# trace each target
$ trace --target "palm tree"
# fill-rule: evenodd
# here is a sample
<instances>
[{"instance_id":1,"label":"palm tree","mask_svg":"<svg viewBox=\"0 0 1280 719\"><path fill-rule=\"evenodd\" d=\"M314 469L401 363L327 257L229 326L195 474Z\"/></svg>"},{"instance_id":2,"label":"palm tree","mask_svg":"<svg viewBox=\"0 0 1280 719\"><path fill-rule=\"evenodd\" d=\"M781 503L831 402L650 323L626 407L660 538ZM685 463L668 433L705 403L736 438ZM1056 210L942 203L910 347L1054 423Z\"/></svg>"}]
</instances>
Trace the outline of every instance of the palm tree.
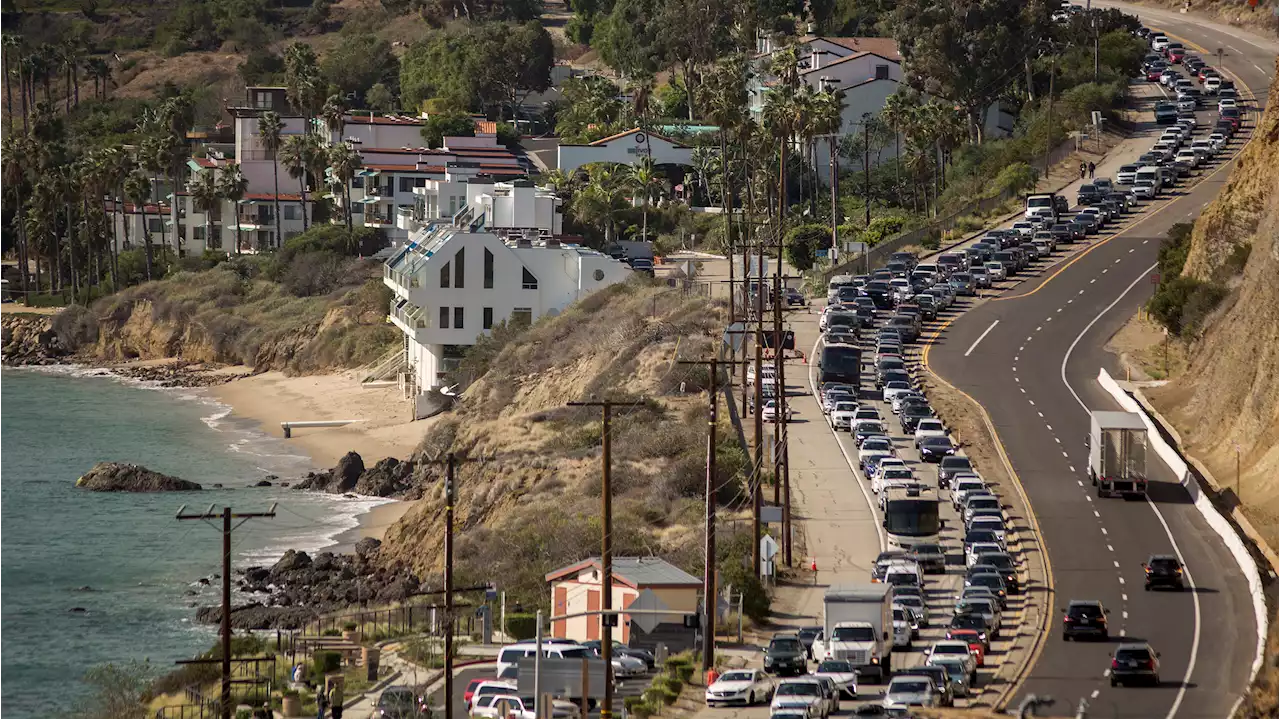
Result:
<instances>
[{"instance_id":1,"label":"palm tree","mask_svg":"<svg viewBox=\"0 0 1280 719\"><path fill-rule=\"evenodd\" d=\"M205 237L206 249L221 249L222 244L220 235L215 245L213 230L213 214L215 209L219 207L222 199L218 182L214 170L206 170L197 173L190 179L187 186L194 208L205 213Z\"/></svg>"},{"instance_id":2,"label":"palm tree","mask_svg":"<svg viewBox=\"0 0 1280 719\"><path fill-rule=\"evenodd\" d=\"M838 250L838 228L839 224L838 199L838 179L839 174L837 145L838 135L842 125L843 93L836 91L824 91L815 96L814 109L814 130L816 136L825 135L828 140L830 197L831 203L832 243L833 257Z\"/></svg>"},{"instance_id":3,"label":"palm tree","mask_svg":"<svg viewBox=\"0 0 1280 719\"><path fill-rule=\"evenodd\" d=\"M295 42L286 49L285 55L287 99L296 111L305 117L305 131L310 132L312 128L312 120L320 100L322 82L320 78L316 53L312 47L304 43Z\"/></svg>"},{"instance_id":4,"label":"palm tree","mask_svg":"<svg viewBox=\"0 0 1280 719\"><path fill-rule=\"evenodd\" d=\"M313 151L308 135L291 135L284 140L279 150L279 160L285 167L290 177L298 180L303 208L303 216L304 232L308 229L307 209L308 205L306 182L306 175L311 163Z\"/></svg>"},{"instance_id":5,"label":"palm tree","mask_svg":"<svg viewBox=\"0 0 1280 719\"><path fill-rule=\"evenodd\" d=\"M640 193L642 204L642 241L647 242L647 211L651 197L655 189L661 185L661 181L651 157L645 156L629 168L626 180L628 185Z\"/></svg>"},{"instance_id":6,"label":"palm tree","mask_svg":"<svg viewBox=\"0 0 1280 719\"><path fill-rule=\"evenodd\" d=\"M888 97L880 113L882 118L893 130L895 143L895 189L901 189L901 143L903 128L909 116L910 109L918 103L918 99L912 92L901 89Z\"/></svg>"},{"instance_id":7,"label":"palm tree","mask_svg":"<svg viewBox=\"0 0 1280 719\"><path fill-rule=\"evenodd\" d=\"M14 122L12 78L16 69L19 73L21 64L20 60L22 44L21 38L16 34L4 33L0 42L0 49L2 49L2 57L4 77L7 114L7 129L11 134L14 129Z\"/></svg>"},{"instance_id":8,"label":"palm tree","mask_svg":"<svg viewBox=\"0 0 1280 719\"><path fill-rule=\"evenodd\" d=\"M781 218L787 210L786 156L796 113L794 93L785 88L773 88L766 92L762 118L765 128L773 142L779 146L779 168L777 205L778 217Z\"/></svg>"},{"instance_id":9,"label":"palm tree","mask_svg":"<svg viewBox=\"0 0 1280 719\"><path fill-rule=\"evenodd\" d=\"M101 99L106 99L110 78L112 73L110 65L103 59L94 57L86 61L85 69L88 75L92 78L94 85L95 97Z\"/></svg>"},{"instance_id":10,"label":"palm tree","mask_svg":"<svg viewBox=\"0 0 1280 719\"><path fill-rule=\"evenodd\" d=\"M235 254L240 254L241 248L241 233L239 217L239 210L240 204L248 190L248 180L244 176L238 163L222 168L218 180L218 191L221 196L233 203L233 208L236 237ZM260 244L257 250L261 251Z\"/></svg>"},{"instance_id":11,"label":"palm tree","mask_svg":"<svg viewBox=\"0 0 1280 719\"><path fill-rule=\"evenodd\" d=\"M0 163L4 167L0 176L2 178L6 205L16 208L16 217L21 218L26 202L27 188L27 174L32 151L31 142L27 136L11 132L3 140L3 150L0 154ZM27 245L27 235L25 231L25 223L20 219L15 223L19 235L18 246L18 255L23 294L30 292L29 281L29 261L30 251Z\"/></svg>"},{"instance_id":12,"label":"palm tree","mask_svg":"<svg viewBox=\"0 0 1280 719\"><path fill-rule=\"evenodd\" d=\"M146 274L147 281L153 279L153 253L151 243L151 236L147 222L146 205L151 195L151 178L146 175L144 167L140 167L128 175L124 182L124 190L127 197L134 205L140 208L142 216L142 228Z\"/></svg>"},{"instance_id":13,"label":"palm tree","mask_svg":"<svg viewBox=\"0 0 1280 719\"><path fill-rule=\"evenodd\" d=\"M598 227L602 230L606 244L616 238L616 217L627 208L612 170L606 165L596 164L587 167L587 183L574 195L571 212L579 223Z\"/></svg>"},{"instance_id":14,"label":"palm tree","mask_svg":"<svg viewBox=\"0 0 1280 719\"><path fill-rule=\"evenodd\" d=\"M342 143L342 135L345 125L345 115L347 110L340 95L335 94L328 97L321 110L321 117L329 134L329 143Z\"/></svg>"},{"instance_id":15,"label":"palm tree","mask_svg":"<svg viewBox=\"0 0 1280 719\"><path fill-rule=\"evenodd\" d=\"M330 146L327 155L327 159L332 177L341 187L345 223L349 233L352 229L352 220L350 186L355 174L361 166L361 157L348 142L339 142Z\"/></svg>"},{"instance_id":16,"label":"palm tree","mask_svg":"<svg viewBox=\"0 0 1280 719\"><path fill-rule=\"evenodd\" d=\"M259 119L259 138L264 150L269 153L272 161L274 196L275 243L278 247L282 244L278 175L279 163L276 158L281 147L283 125L279 114L273 111L265 111ZM306 209L304 204L304 224Z\"/></svg>"}]
</instances>

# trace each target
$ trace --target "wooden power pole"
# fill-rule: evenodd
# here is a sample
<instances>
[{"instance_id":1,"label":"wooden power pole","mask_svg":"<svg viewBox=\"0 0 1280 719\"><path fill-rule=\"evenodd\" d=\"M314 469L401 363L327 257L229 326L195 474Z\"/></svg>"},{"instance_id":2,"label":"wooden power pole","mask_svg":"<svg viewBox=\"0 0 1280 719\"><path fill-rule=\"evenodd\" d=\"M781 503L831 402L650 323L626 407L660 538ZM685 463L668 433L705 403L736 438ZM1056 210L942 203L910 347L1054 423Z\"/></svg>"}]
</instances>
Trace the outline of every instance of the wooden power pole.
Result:
<instances>
[{"instance_id":1,"label":"wooden power pole","mask_svg":"<svg viewBox=\"0 0 1280 719\"><path fill-rule=\"evenodd\" d=\"M454 453L450 452L446 457L446 470L445 491L446 495L445 516L445 544L444 591L445 599L444 658L444 705L445 719L453 719L453 655L454 625L453 574L453 527L455 496L455 482L456 460Z\"/></svg>"},{"instance_id":2,"label":"wooden power pole","mask_svg":"<svg viewBox=\"0 0 1280 719\"><path fill-rule=\"evenodd\" d=\"M206 521L221 518L222 552L221 643L221 691L219 707L222 719L231 719L233 712L231 693L232 677L231 638L231 566L231 537L234 530L250 519L275 517L276 504L272 504L271 508L266 512L256 513L233 513L231 506L223 507L220 512L215 512L212 504L205 512L198 514L184 514L185 505L181 506L176 515L177 520L202 520ZM238 524L232 524L235 519L243 520Z\"/></svg>"},{"instance_id":3,"label":"wooden power pole","mask_svg":"<svg viewBox=\"0 0 1280 719\"><path fill-rule=\"evenodd\" d=\"M617 615L612 612L612 507L611 484L611 431L612 409L616 407L644 407L644 401L617 402L604 399L604 401L568 402L568 406L587 406L600 407L602 412L602 528L601 587L601 657L605 667L606 675L600 719L612 719L614 693L612 667L613 628L617 623ZM583 696L584 706L588 698Z\"/></svg>"}]
</instances>

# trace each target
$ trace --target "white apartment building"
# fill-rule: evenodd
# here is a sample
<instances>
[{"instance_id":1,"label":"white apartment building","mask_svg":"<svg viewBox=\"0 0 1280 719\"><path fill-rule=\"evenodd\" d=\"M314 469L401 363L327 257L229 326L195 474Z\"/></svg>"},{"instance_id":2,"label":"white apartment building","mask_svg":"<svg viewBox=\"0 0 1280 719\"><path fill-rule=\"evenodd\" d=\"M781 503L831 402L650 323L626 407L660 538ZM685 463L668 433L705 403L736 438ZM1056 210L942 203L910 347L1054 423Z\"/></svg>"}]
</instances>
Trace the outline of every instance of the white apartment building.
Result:
<instances>
[{"instance_id":1,"label":"white apartment building","mask_svg":"<svg viewBox=\"0 0 1280 719\"><path fill-rule=\"evenodd\" d=\"M598 289L623 281L632 273L627 265L593 250L559 242L555 237L559 222L554 210L554 195L525 181L513 183L468 182L468 203L449 220L418 223L409 242L384 264L384 281L393 292L389 319L405 334L405 365L414 396L445 384L446 374L479 337L503 321L533 322L544 315L555 315L573 302ZM431 194L422 187L423 206ZM519 230L500 225L505 222L521 226Z\"/></svg>"}]
</instances>

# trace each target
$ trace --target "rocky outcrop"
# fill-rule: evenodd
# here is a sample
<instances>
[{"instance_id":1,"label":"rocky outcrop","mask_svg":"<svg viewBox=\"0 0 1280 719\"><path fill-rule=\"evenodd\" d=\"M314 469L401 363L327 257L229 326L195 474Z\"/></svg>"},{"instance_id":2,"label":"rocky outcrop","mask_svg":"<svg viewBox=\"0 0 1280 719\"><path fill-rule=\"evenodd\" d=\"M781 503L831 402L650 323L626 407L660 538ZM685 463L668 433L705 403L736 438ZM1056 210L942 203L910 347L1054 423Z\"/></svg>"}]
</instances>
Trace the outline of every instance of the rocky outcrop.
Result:
<instances>
[{"instance_id":1,"label":"rocky outcrop","mask_svg":"<svg viewBox=\"0 0 1280 719\"><path fill-rule=\"evenodd\" d=\"M320 491L331 493L344 494L352 492L365 469L363 461L359 454L353 451L343 456L339 461L338 465L326 472L310 472L293 488Z\"/></svg>"},{"instance_id":2,"label":"rocky outcrop","mask_svg":"<svg viewBox=\"0 0 1280 719\"><path fill-rule=\"evenodd\" d=\"M370 496L389 497L400 495L406 492L413 486L412 480L415 463L411 461L403 461L389 457L381 460L361 474L354 487L354 491L358 494Z\"/></svg>"},{"instance_id":3,"label":"rocky outcrop","mask_svg":"<svg viewBox=\"0 0 1280 719\"><path fill-rule=\"evenodd\" d=\"M100 462L77 480L75 486L92 491L115 492L153 492L202 490L202 485L151 470L139 465L115 462Z\"/></svg>"},{"instance_id":4,"label":"rocky outcrop","mask_svg":"<svg viewBox=\"0 0 1280 719\"><path fill-rule=\"evenodd\" d=\"M362 457L357 452L347 452L333 469L323 472L310 472L292 488L339 494L353 494L382 497L407 497L415 487L414 472L417 465L412 461L404 461L393 458L385 458L369 469L365 467Z\"/></svg>"},{"instance_id":5,"label":"rocky outcrop","mask_svg":"<svg viewBox=\"0 0 1280 719\"><path fill-rule=\"evenodd\" d=\"M28 365L50 365L65 361L72 353L72 349L65 346L52 325L52 316L15 313L0 314L0 356L4 364L13 366Z\"/></svg>"},{"instance_id":6,"label":"rocky outcrop","mask_svg":"<svg viewBox=\"0 0 1280 719\"><path fill-rule=\"evenodd\" d=\"M240 593L266 596L264 600L233 610L232 621L237 628L292 628L291 622L323 612L363 602L384 603L402 601L417 593L420 587L417 577L402 566L382 566L379 561L381 543L375 539L365 539L357 543L355 554L343 555L321 552L312 557L305 552L288 551L271 567L251 567L243 571L236 585ZM197 620L205 622L219 622L221 615L215 606L197 612Z\"/></svg>"}]
</instances>

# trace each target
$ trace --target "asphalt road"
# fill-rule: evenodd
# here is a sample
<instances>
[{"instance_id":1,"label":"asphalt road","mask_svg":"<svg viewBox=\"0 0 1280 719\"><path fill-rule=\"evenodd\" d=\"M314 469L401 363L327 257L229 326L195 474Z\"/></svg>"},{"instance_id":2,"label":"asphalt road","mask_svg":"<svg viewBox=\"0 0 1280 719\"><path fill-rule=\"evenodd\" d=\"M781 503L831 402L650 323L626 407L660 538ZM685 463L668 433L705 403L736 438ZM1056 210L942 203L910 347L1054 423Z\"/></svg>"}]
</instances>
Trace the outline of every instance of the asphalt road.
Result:
<instances>
[{"instance_id":1,"label":"asphalt road","mask_svg":"<svg viewBox=\"0 0 1280 719\"><path fill-rule=\"evenodd\" d=\"M1059 607L1071 599L1099 599L1111 610L1111 643L1065 643L1055 625L1022 693L1050 694L1060 701L1049 714L1072 714L1080 698L1089 702L1092 716L1139 717L1224 717L1244 692L1256 643L1254 617L1246 585L1234 562L1166 467L1152 455L1147 466L1154 480L1148 502L1096 498L1087 480L1085 437L1088 431L1088 409L1119 409L1095 382L1100 366L1117 376L1123 372L1103 345L1149 297L1159 241L1172 224L1191 220L1218 192L1228 176L1229 164L1208 170L1195 186L1176 190L1168 204L1156 203L1112 238L1105 237L1044 276L1033 277L956 319L928 352L929 367L978 401L987 409L1032 504L1046 541ZM1224 39L1222 32L1185 19L1169 31L1208 48L1230 45L1223 64L1257 95L1265 98L1275 54L1251 43ZM1162 684L1156 688L1111 688L1107 678L1108 654L1118 642L1148 640L1161 654ZM1143 592L1141 563L1151 553L1178 553L1195 588L1184 592ZM1153 18L1147 24L1166 29Z\"/></svg>"}]
</instances>

